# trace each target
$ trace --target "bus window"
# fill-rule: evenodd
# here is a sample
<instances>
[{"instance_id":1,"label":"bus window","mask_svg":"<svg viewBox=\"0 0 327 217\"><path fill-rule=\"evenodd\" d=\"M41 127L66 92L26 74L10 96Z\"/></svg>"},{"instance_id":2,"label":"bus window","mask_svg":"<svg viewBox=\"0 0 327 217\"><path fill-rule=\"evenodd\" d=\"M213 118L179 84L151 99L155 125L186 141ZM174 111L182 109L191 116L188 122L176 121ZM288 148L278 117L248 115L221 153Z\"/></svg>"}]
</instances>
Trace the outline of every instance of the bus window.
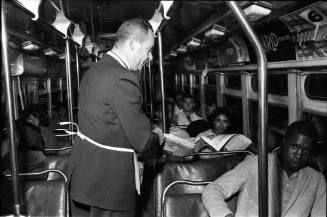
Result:
<instances>
[{"instance_id":1,"label":"bus window","mask_svg":"<svg viewBox=\"0 0 327 217\"><path fill-rule=\"evenodd\" d=\"M310 122L316 129L318 134L318 138L317 139L315 152L313 153L313 157L310 163L310 166L321 172L325 175L326 178L327 174L327 117L309 113L305 112L303 114L303 120Z\"/></svg>"},{"instance_id":2,"label":"bus window","mask_svg":"<svg viewBox=\"0 0 327 217\"><path fill-rule=\"evenodd\" d=\"M228 107L232 109L234 116L234 129L231 129L237 133L242 133L243 128L242 103L242 99L240 98L228 95L225 95L226 105Z\"/></svg>"},{"instance_id":3,"label":"bus window","mask_svg":"<svg viewBox=\"0 0 327 217\"><path fill-rule=\"evenodd\" d=\"M325 74L312 74L308 75L305 81L305 92L308 97L312 99L327 101L327 84L326 86L327 80L327 75Z\"/></svg>"},{"instance_id":4,"label":"bus window","mask_svg":"<svg viewBox=\"0 0 327 217\"><path fill-rule=\"evenodd\" d=\"M216 85L216 78L215 74L211 74L207 76L207 84L210 85Z\"/></svg>"},{"instance_id":5,"label":"bus window","mask_svg":"<svg viewBox=\"0 0 327 217\"><path fill-rule=\"evenodd\" d=\"M241 90L241 75L239 74L237 75L229 75L225 77L225 83L226 87L232 89Z\"/></svg>"},{"instance_id":6,"label":"bus window","mask_svg":"<svg viewBox=\"0 0 327 217\"><path fill-rule=\"evenodd\" d=\"M268 116L267 139L267 143L268 151L272 151L275 148L281 145L283 137L283 136L288 125L288 108L271 105L268 105ZM250 120L252 120L252 125L251 123L252 128L251 133L252 131L252 137L253 141L257 142L257 130L258 124L257 122L258 118L257 119L258 102L251 99L250 104L251 110L250 116Z\"/></svg>"},{"instance_id":7,"label":"bus window","mask_svg":"<svg viewBox=\"0 0 327 217\"><path fill-rule=\"evenodd\" d=\"M272 74L268 75L268 82L267 87L268 85L268 90L267 90L269 94L274 94L278 95L287 96L288 94L288 83L287 74ZM257 75L254 75L251 80L251 85L254 92L257 92L258 90L257 83L258 85L258 80Z\"/></svg>"}]
</instances>

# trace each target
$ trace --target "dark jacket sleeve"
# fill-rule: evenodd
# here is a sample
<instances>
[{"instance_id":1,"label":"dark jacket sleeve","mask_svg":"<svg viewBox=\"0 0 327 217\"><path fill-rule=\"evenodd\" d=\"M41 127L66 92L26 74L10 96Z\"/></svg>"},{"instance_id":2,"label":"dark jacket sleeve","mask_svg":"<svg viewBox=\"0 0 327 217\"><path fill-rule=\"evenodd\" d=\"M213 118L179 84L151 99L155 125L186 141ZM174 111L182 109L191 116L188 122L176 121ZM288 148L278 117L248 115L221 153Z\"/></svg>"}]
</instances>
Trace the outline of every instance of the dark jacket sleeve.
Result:
<instances>
[{"instance_id":1,"label":"dark jacket sleeve","mask_svg":"<svg viewBox=\"0 0 327 217\"><path fill-rule=\"evenodd\" d=\"M151 124L146 115L142 112L141 105L141 93L139 83L135 75L131 73L122 73L116 80L112 88L109 88L109 102L114 109L117 115L122 128L127 138L134 150L138 153L142 153L147 150L147 151L152 150L151 146L157 146L160 144L158 142L154 142L155 138L151 133Z\"/></svg>"}]
</instances>

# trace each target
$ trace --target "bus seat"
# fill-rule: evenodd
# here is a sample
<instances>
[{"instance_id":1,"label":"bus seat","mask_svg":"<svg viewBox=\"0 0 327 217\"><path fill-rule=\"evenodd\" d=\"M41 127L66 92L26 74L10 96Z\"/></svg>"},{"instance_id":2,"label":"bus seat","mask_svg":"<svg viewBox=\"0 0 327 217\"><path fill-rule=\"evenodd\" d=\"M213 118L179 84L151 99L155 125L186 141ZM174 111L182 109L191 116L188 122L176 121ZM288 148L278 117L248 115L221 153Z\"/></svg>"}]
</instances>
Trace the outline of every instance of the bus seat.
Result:
<instances>
[{"instance_id":1,"label":"bus seat","mask_svg":"<svg viewBox=\"0 0 327 217\"><path fill-rule=\"evenodd\" d=\"M181 181L176 181L168 185L163 192L161 205L162 207L162 217L185 217L189 216L196 217L209 217L209 216L202 202L201 193L177 194L171 194L169 193L172 188L177 185L182 186L188 185L195 186L205 186L211 182L197 182L185 180L179 180ZM237 208L237 202L238 194L236 194L227 200L226 201L227 205L234 214Z\"/></svg>"},{"instance_id":2,"label":"bus seat","mask_svg":"<svg viewBox=\"0 0 327 217\"><path fill-rule=\"evenodd\" d=\"M196 217L209 217L209 216L201 200L201 194L180 194L176 195L168 195L163 206L163 208L164 212L163 217L191 217L189 216Z\"/></svg>"},{"instance_id":3,"label":"bus seat","mask_svg":"<svg viewBox=\"0 0 327 217\"><path fill-rule=\"evenodd\" d=\"M70 155L71 154L67 153L65 154L47 155L47 159L49 167L49 169L52 169L59 170L65 174L65 176L68 170L68 166ZM53 180L61 177L56 173L50 173L48 176L47 180Z\"/></svg>"},{"instance_id":4,"label":"bus seat","mask_svg":"<svg viewBox=\"0 0 327 217\"><path fill-rule=\"evenodd\" d=\"M67 198L68 194L67 193L65 181L61 180L49 180L51 181L43 180L36 181L26 181L22 183L23 208L24 212L29 216L67 216L68 210Z\"/></svg>"},{"instance_id":5,"label":"bus seat","mask_svg":"<svg viewBox=\"0 0 327 217\"><path fill-rule=\"evenodd\" d=\"M146 203L141 205L143 208L142 212L143 216L151 216L160 217L162 209L161 202L163 191L171 183L178 180L187 180L207 182L213 181L230 169L243 160L248 151L243 153L231 153L224 155L216 155L216 157L204 158L193 158L194 160L183 162L174 162L156 163L154 171L150 172L145 170L142 186L142 203ZM170 195L201 193L204 187L203 185L173 185L170 190Z\"/></svg>"}]
</instances>

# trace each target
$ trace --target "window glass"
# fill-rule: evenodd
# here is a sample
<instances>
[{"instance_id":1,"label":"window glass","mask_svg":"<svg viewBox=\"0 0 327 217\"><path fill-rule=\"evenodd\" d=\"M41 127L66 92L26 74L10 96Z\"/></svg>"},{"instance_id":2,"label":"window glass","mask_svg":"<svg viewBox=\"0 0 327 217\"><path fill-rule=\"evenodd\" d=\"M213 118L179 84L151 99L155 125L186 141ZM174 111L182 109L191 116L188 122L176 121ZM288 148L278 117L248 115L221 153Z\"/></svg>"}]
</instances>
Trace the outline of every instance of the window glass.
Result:
<instances>
[{"instance_id":1,"label":"window glass","mask_svg":"<svg viewBox=\"0 0 327 217\"><path fill-rule=\"evenodd\" d=\"M327 101L327 74L311 74L307 76L305 82L305 92L308 97L312 99Z\"/></svg>"},{"instance_id":2,"label":"window glass","mask_svg":"<svg viewBox=\"0 0 327 217\"><path fill-rule=\"evenodd\" d=\"M271 151L276 147L281 145L283 136L288 125L288 109L287 107L283 107L272 105L268 105L268 112L267 135L267 141L268 151ZM252 136L252 140L256 143L257 143L258 127L258 101L254 100L250 100L250 108L251 106L250 113L250 118L252 129L251 128Z\"/></svg>"},{"instance_id":3,"label":"window glass","mask_svg":"<svg viewBox=\"0 0 327 217\"><path fill-rule=\"evenodd\" d=\"M268 75L268 83L267 81L268 89L268 93L273 94L285 96L289 95L288 94L288 83L287 74L272 74ZM257 92L258 90L258 80L257 75L254 75L251 80L251 84L254 91Z\"/></svg>"},{"instance_id":4,"label":"window glass","mask_svg":"<svg viewBox=\"0 0 327 217\"><path fill-rule=\"evenodd\" d=\"M216 85L216 75L215 74L211 74L207 76L209 86L210 85Z\"/></svg>"},{"instance_id":5,"label":"window glass","mask_svg":"<svg viewBox=\"0 0 327 217\"><path fill-rule=\"evenodd\" d=\"M241 75L229 75L225 77L225 84L227 88L241 90Z\"/></svg>"},{"instance_id":6,"label":"window glass","mask_svg":"<svg viewBox=\"0 0 327 217\"><path fill-rule=\"evenodd\" d=\"M226 106L231 109L233 115L232 119L233 118L234 125L232 131L236 133L241 133L243 132L243 128L242 109L242 99L237 97L226 95L225 96Z\"/></svg>"}]
</instances>

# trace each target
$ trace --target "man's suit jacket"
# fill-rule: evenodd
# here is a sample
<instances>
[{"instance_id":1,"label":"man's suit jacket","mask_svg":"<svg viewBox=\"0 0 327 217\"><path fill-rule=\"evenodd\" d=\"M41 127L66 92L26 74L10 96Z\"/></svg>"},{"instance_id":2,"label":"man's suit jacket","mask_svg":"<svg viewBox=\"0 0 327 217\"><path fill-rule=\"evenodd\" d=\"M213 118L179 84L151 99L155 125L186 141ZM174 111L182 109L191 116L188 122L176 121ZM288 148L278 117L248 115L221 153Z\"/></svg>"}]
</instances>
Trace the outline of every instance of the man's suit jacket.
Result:
<instances>
[{"instance_id":1,"label":"man's suit jacket","mask_svg":"<svg viewBox=\"0 0 327 217\"><path fill-rule=\"evenodd\" d=\"M149 142L158 142L158 136L151 132L151 125L148 119L141 110L141 92L139 82L135 74L127 70L109 55L104 55L104 57L87 71L82 80L80 87L78 107L78 124L81 132L95 141L101 144L110 146L134 149L136 153L143 153L147 151ZM133 157L132 153L120 152L103 149L77 137L73 148L70 165L70 187L71 197L75 200L81 203L105 209L114 210L129 210L135 208L136 191L135 186Z\"/></svg>"}]
</instances>

